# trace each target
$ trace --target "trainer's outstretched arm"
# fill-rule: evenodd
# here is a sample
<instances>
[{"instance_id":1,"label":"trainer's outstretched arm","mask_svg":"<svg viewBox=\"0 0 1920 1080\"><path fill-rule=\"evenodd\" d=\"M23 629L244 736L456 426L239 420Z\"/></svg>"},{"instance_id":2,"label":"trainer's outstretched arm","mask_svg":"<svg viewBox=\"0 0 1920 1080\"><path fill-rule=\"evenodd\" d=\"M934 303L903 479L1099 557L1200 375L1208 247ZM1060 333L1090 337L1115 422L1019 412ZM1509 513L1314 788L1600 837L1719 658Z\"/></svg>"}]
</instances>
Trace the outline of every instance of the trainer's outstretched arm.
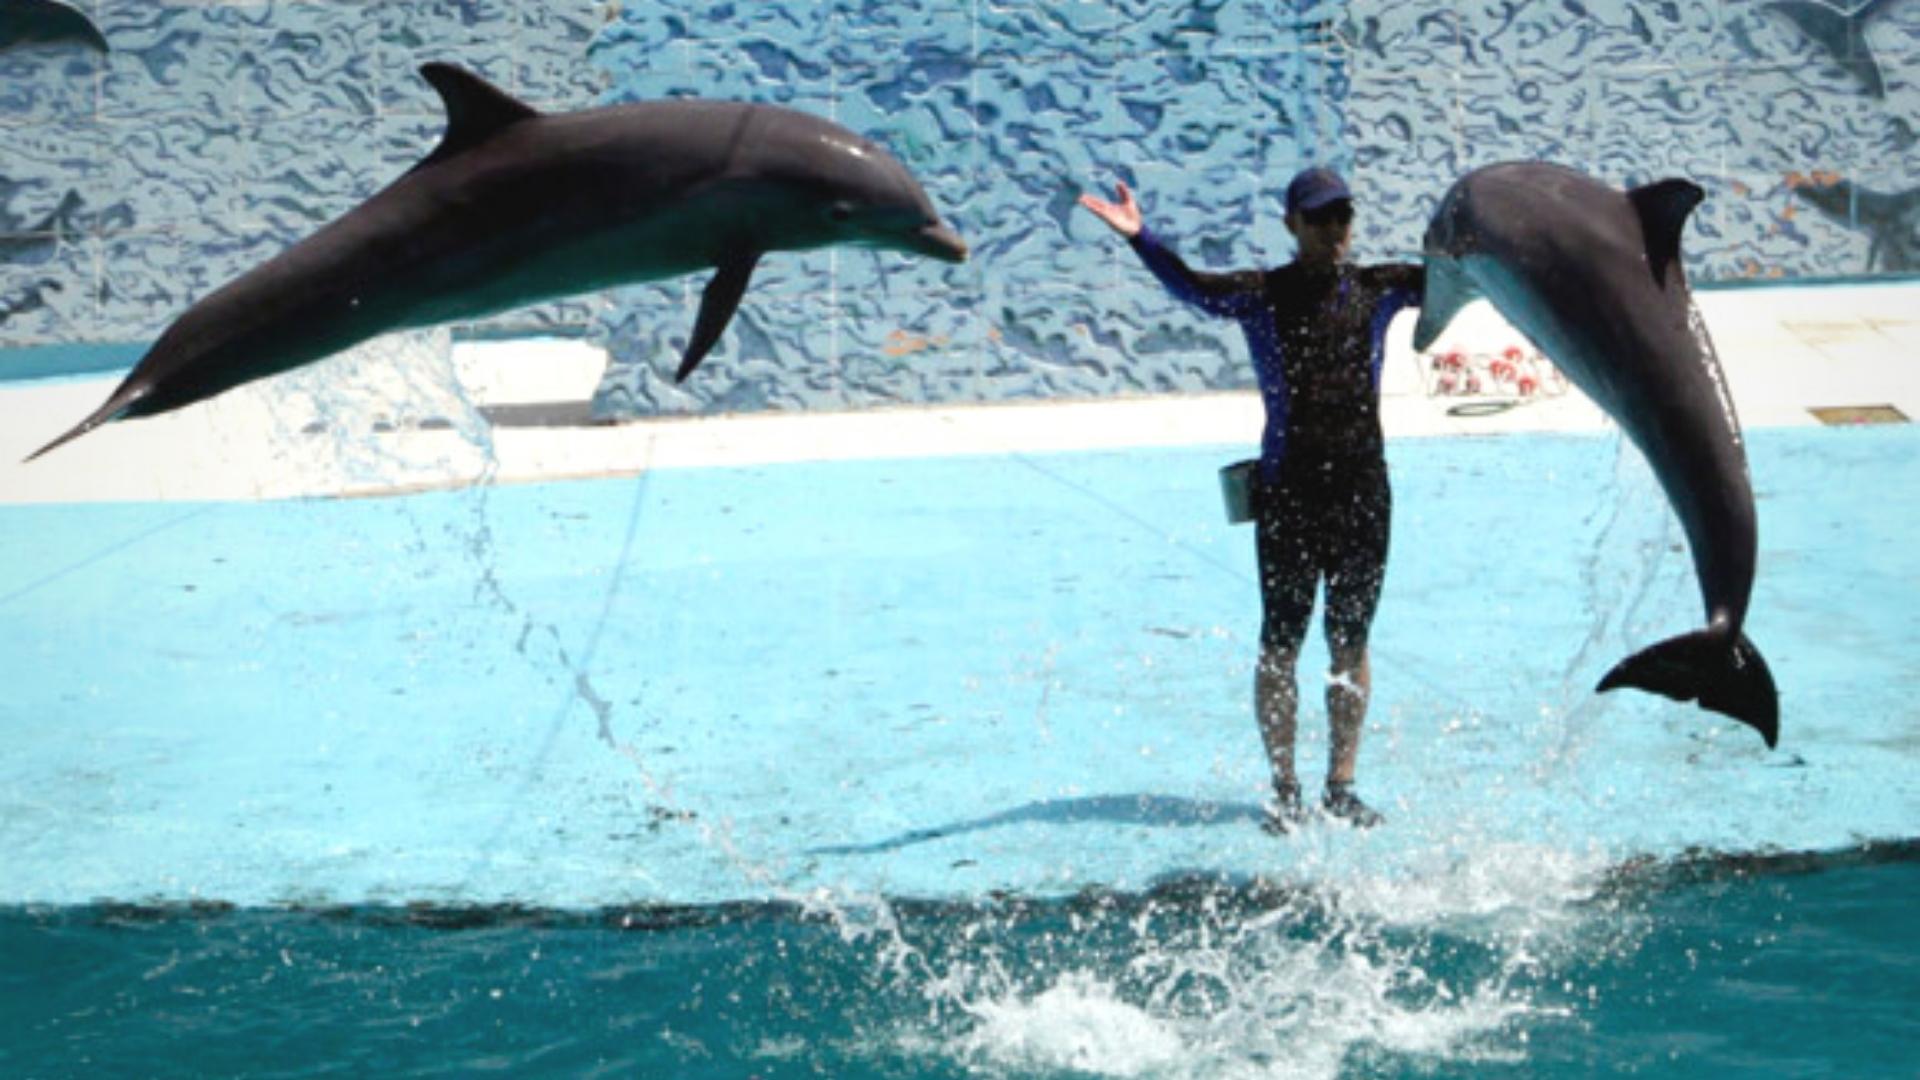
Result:
<instances>
[{"instance_id":1,"label":"trainer's outstretched arm","mask_svg":"<svg viewBox=\"0 0 1920 1080\"><path fill-rule=\"evenodd\" d=\"M1251 272L1218 274L1193 271L1153 233L1144 227L1142 213L1131 191L1124 182L1116 182L1116 201L1111 202L1091 194L1081 194L1079 202L1127 240L1151 272L1179 299L1214 315L1239 318L1251 315L1263 302L1260 274Z\"/></svg>"},{"instance_id":2,"label":"trainer's outstretched arm","mask_svg":"<svg viewBox=\"0 0 1920 1080\"><path fill-rule=\"evenodd\" d=\"M1130 189L1124 182L1116 182L1116 202L1110 202L1090 193L1080 195L1079 202L1122 236L1131 239L1140 233L1143 223L1142 215Z\"/></svg>"}]
</instances>

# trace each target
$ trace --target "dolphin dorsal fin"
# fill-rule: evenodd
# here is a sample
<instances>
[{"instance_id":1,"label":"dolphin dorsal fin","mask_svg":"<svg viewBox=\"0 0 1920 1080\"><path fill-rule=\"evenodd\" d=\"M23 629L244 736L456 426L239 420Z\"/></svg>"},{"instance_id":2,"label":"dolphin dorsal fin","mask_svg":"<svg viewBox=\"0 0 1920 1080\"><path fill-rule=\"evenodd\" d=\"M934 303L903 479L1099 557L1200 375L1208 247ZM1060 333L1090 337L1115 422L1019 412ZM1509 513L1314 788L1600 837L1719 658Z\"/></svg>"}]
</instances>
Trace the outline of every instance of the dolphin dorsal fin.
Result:
<instances>
[{"instance_id":1,"label":"dolphin dorsal fin","mask_svg":"<svg viewBox=\"0 0 1920 1080\"><path fill-rule=\"evenodd\" d=\"M1680 178L1669 178L1629 190L1627 195L1641 222L1647 257L1657 283L1664 287L1667 268L1679 259L1681 233L1688 215L1705 198L1703 189L1691 181Z\"/></svg>"},{"instance_id":2,"label":"dolphin dorsal fin","mask_svg":"<svg viewBox=\"0 0 1920 1080\"><path fill-rule=\"evenodd\" d=\"M448 63L430 62L420 68L421 75L442 97L448 120L445 134L436 148L416 169L448 158L485 141L508 126L541 115L536 110L471 72Z\"/></svg>"}]
</instances>

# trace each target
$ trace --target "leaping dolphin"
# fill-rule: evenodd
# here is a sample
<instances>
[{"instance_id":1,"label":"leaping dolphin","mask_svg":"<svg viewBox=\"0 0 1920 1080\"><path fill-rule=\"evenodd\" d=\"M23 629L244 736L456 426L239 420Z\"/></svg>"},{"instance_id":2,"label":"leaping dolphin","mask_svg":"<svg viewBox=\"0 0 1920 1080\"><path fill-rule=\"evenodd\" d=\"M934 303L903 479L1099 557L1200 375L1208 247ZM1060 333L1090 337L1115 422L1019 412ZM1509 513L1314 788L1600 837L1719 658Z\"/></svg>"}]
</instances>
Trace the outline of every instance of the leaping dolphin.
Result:
<instances>
[{"instance_id":1,"label":"leaping dolphin","mask_svg":"<svg viewBox=\"0 0 1920 1080\"><path fill-rule=\"evenodd\" d=\"M1757 555L1756 516L1740 428L1722 369L1689 291L1679 257L1682 226L1704 192L1688 180L1670 179L1623 192L1563 166L1520 161L1478 169L1459 180L1446 194L1425 235L1426 295L1415 336L1415 349L1428 348L1462 306L1482 294L1614 420L1648 459L1687 535L1706 612L1706 628L1655 644L1618 663L1597 685L1600 692L1623 686L1648 690L1728 715L1757 729L1771 748L1778 738L1776 685L1762 656L1743 633Z\"/></svg>"},{"instance_id":2,"label":"leaping dolphin","mask_svg":"<svg viewBox=\"0 0 1920 1080\"><path fill-rule=\"evenodd\" d=\"M166 412L316 360L391 330L476 318L542 300L715 267L675 378L685 379L715 343L736 309L758 259L766 252L851 243L963 262L968 250L909 172L880 146L824 119L771 105L696 100L627 104L559 114L542 114L465 70L431 62L420 73L442 96L449 117L442 143L410 171L336 221L194 304L167 328L124 381L95 412L27 459L33 459L109 421Z\"/></svg>"}]
</instances>

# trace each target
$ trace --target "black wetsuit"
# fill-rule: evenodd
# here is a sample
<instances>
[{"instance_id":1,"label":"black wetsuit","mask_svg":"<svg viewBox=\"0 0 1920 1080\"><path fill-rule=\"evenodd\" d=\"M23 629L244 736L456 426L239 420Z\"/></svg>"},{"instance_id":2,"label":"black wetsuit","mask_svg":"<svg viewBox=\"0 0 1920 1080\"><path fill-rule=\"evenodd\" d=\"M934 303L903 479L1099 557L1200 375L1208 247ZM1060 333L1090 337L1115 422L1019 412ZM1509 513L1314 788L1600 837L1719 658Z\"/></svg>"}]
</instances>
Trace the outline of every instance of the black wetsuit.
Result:
<instances>
[{"instance_id":1,"label":"black wetsuit","mask_svg":"<svg viewBox=\"0 0 1920 1080\"><path fill-rule=\"evenodd\" d=\"M1420 305L1424 272L1416 263L1308 268L1296 262L1272 270L1217 274L1194 272L1144 228L1132 243L1150 270L1179 298L1213 314L1236 318L1247 336L1266 413L1261 459L1252 489L1264 614L1261 640L1269 648L1296 650L1305 637L1319 581L1326 579L1325 627L1331 649L1364 648L1383 582L1390 535L1391 503L1379 409L1379 383L1387 325L1400 310Z\"/></svg>"}]
</instances>

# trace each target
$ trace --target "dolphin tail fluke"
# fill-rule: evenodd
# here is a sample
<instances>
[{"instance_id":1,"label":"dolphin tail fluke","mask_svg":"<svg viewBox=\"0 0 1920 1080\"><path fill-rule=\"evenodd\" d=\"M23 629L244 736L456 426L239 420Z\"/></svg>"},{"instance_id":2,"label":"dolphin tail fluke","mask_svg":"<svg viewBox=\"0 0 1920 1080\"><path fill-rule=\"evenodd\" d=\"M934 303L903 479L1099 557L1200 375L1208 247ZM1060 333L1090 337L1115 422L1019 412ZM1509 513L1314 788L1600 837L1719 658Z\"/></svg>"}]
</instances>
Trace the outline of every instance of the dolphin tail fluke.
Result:
<instances>
[{"instance_id":1,"label":"dolphin tail fluke","mask_svg":"<svg viewBox=\"0 0 1920 1080\"><path fill-rule=\"evenodd\" d=\"M1682 701L1695 700L1701 708L1725 714L1758 730L1769 748L1776 746L1778 734L1778 702L1776 686L1764 658L1743 634L1729 644L1724 632L1712 627L1663 641L1638 652L1617 664L1600 682L1595 690L1602 692L1622 687L1641 689Z\"/></svg>"},{"instance_id":2,"label":"dolphin tail fluke","mask_svg":"<svg viewBox=\"0 0 1920 1080\"><path fill-rule=\"evenodd\" d=\"M134 404L147 395L147 388L130 389L124 382L101 406L83 420L24 459L21 464L29 463L67 443L91 431L124 415Z\"/></svg>"}]
</instances>

